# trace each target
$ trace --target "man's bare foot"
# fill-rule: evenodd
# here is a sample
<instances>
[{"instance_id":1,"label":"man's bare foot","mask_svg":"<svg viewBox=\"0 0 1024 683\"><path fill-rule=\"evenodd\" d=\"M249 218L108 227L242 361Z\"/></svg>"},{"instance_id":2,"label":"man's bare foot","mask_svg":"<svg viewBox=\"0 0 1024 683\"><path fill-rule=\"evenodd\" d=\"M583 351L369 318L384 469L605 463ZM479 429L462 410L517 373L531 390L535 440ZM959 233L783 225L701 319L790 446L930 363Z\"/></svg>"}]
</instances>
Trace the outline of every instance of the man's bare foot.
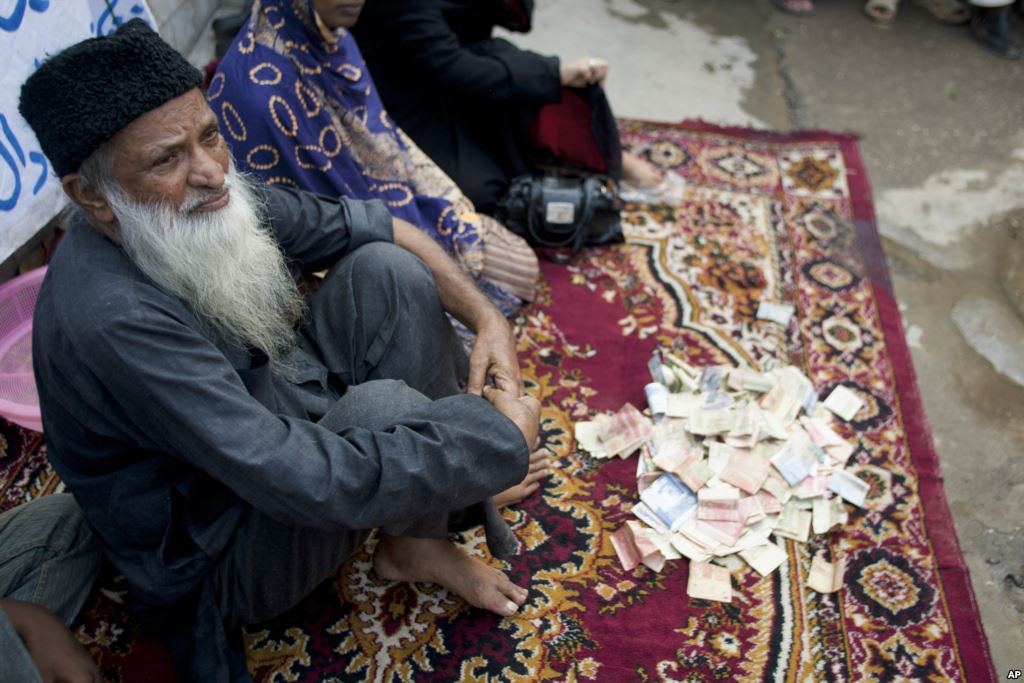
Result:
<instances>
[{"instance_id":1,"label":"man's bare foot","mask_svg":"<svg viewBox=\"0 0 1024 683\"><path fill-rule=\"evenodd\" d=\"M630 183L644 187L651 188L655 187L663 180L664 173L649 162L629 152L622 152L622 169L623 179Z\"/></svg>"},{"instance_id":2,"label":"man's bare foot","mask_svg":"<svg viewBox=\"0 0 1024 683\"><path fill-rule=\"evenodd\" d=\"M515 584L502 572L464 553L449 541L442 539L426 539L381 535L373 559L374 571L383 578L394 581L436 583L458 595L474 606L489 610L503 616L512 616L526 600L528 592Z\"/></svg>"},{"instance_id":3,"label":"man's bare foot","mask_svg":"<svg viewBox=\"0 0 1024 683\"><path fill-rule=\"evenodd\" d=\"M523 481L495 495L494 502L498 507L502 507L520 502L535 492L540 486L542 480L548 476L550 463L549 454L546 448L538 448L531 453L529 470Z\"/></svg>"}]
</instances>

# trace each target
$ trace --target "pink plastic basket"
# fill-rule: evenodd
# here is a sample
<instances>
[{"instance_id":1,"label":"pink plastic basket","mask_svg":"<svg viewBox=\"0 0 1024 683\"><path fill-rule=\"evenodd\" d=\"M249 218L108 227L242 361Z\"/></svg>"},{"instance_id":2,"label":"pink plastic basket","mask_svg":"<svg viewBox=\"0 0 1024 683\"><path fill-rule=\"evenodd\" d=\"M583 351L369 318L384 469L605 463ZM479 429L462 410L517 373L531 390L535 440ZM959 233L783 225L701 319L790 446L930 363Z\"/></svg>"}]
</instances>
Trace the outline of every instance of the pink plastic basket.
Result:
<instances>
[{"instance_id":1,"label":"pink plastic basket","mask_svg":"<svg viewBox=\"0 0 1024 683\"><path fill-rule=\"evenodd\" d=\"M0 285L0 416L25 428L41 432L42 426L38 399L32 366L31 341L32 318L37 297L47 268L42 266Z\"/></svg>"}]
</instances>

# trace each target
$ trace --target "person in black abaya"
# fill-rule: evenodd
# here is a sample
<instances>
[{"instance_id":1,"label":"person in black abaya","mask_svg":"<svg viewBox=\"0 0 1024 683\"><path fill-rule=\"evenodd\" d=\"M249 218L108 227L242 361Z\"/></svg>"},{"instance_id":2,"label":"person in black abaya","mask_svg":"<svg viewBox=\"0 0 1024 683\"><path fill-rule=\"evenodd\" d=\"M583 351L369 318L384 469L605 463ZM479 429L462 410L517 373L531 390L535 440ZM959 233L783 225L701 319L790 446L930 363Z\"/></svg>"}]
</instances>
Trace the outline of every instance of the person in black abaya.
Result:
<instances>
[{"instance_id":1,"label":"person in black abaya","mask_svg":"<svg viewBox=\"0 0 1024 683\"><path fill-rule=\"evenodd\" d=\"M609 66L604 60L588 56L568 62L522 49L505 40L491 36L496 25L522 32L530 30L533 0L373 0L367 2L353 32L391 118L457 183L482 213L491 213L514 177L537 172L540 164L572 166L609 175L640 187L656 187L662 180L662 173L643 159L621 152L617 129L602 88Z\"/></svg>"}]
</instances>

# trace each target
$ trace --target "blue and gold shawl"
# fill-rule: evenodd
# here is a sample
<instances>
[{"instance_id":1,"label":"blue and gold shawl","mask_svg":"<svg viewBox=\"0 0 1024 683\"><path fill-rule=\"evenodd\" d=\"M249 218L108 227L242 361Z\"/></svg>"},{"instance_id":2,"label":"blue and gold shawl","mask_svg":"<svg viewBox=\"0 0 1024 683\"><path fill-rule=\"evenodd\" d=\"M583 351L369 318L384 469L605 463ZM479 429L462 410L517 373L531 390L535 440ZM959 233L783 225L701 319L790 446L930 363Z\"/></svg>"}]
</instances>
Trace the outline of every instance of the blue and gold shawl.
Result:
<instances>
[{"instance_id":1,"label":"blue and gold shawl","mask_svg":"<svg viewBox=\"0 0 1024 683\"><path fill-rule=\"evenodd\" d=\"M251 16L219 65L207 95L239 168L273 184L284 184L327 195L384 200L393 215L419 227L439 242L470 275L478 275L483 265L483 229L472 205L455 184L393 123L384 108L355 41L347 31L322 29L314 13L312 0L256 0ZM487 291L494 298L503 299L502 292Z\"/></svg>"}]
</instances>

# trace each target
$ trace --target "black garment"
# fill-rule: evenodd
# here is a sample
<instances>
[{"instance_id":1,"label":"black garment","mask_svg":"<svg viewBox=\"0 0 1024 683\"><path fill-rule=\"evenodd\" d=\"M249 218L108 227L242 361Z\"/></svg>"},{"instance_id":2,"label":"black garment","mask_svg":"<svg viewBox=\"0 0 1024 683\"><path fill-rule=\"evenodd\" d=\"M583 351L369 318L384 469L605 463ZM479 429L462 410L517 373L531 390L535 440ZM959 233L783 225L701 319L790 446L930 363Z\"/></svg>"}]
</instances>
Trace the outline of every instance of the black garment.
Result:
<instances>
[{"instance_id":1,"label":"black garment","mask_svg":"<svg viewBox=\"0 0 1024 683\"><path fill-rule=\"evenodd\" d=\"M542 105L561 101L559 59L520 49L505 40L491 37L493 28L501 21L501 0L375 0L365 5L357 25L352 29L384 103L391 116L438 165L453 178L481 212L490 213L513 177L532 172L534 165L527 150L526 135Z\"/></svg>"},{"instance_id":2,"label":"black garment","mask_svg":"<svg viewBox=\"0 0 1024 683\"><path fill-rule=\"evenodd\" d=\"M307 574L335 566L372 527L397 535L444 537L452 513L473 506L524 477L530 451L517 427L482 398L457 393L456 338L441 309L431 274L412 254L392 244L392 219L382 203L332 199L270 186L262 191L271 228L295 270L332 270L314 299L288 378L270 368L265 354L241 349L212 332L185 303L151 282L118 246L80 219L73 222L50 266L39 295L33 326L33 357L49 459L81 505L103 551L123 574L142 618L165 626L182 680L223 681L230 672L245 679L244 662L229 659L223 623L236 624L255 614L264 618L293 603L325 576ZM407 408L378 401L373 404L382 420L372 425L338 411L384 379L401 379L425 397ZM495 555L511 550L511 534L488 499L482 509ZM250 546L279 554L280 575L230 569L247 565L254 552L238 552L246 538ZM287 547L262 536L268 532L310 540ZM311 563L309 547L331 548L341 554ZM350 388L341 401L333 375Z\"/></svg>"}]
</instances>

